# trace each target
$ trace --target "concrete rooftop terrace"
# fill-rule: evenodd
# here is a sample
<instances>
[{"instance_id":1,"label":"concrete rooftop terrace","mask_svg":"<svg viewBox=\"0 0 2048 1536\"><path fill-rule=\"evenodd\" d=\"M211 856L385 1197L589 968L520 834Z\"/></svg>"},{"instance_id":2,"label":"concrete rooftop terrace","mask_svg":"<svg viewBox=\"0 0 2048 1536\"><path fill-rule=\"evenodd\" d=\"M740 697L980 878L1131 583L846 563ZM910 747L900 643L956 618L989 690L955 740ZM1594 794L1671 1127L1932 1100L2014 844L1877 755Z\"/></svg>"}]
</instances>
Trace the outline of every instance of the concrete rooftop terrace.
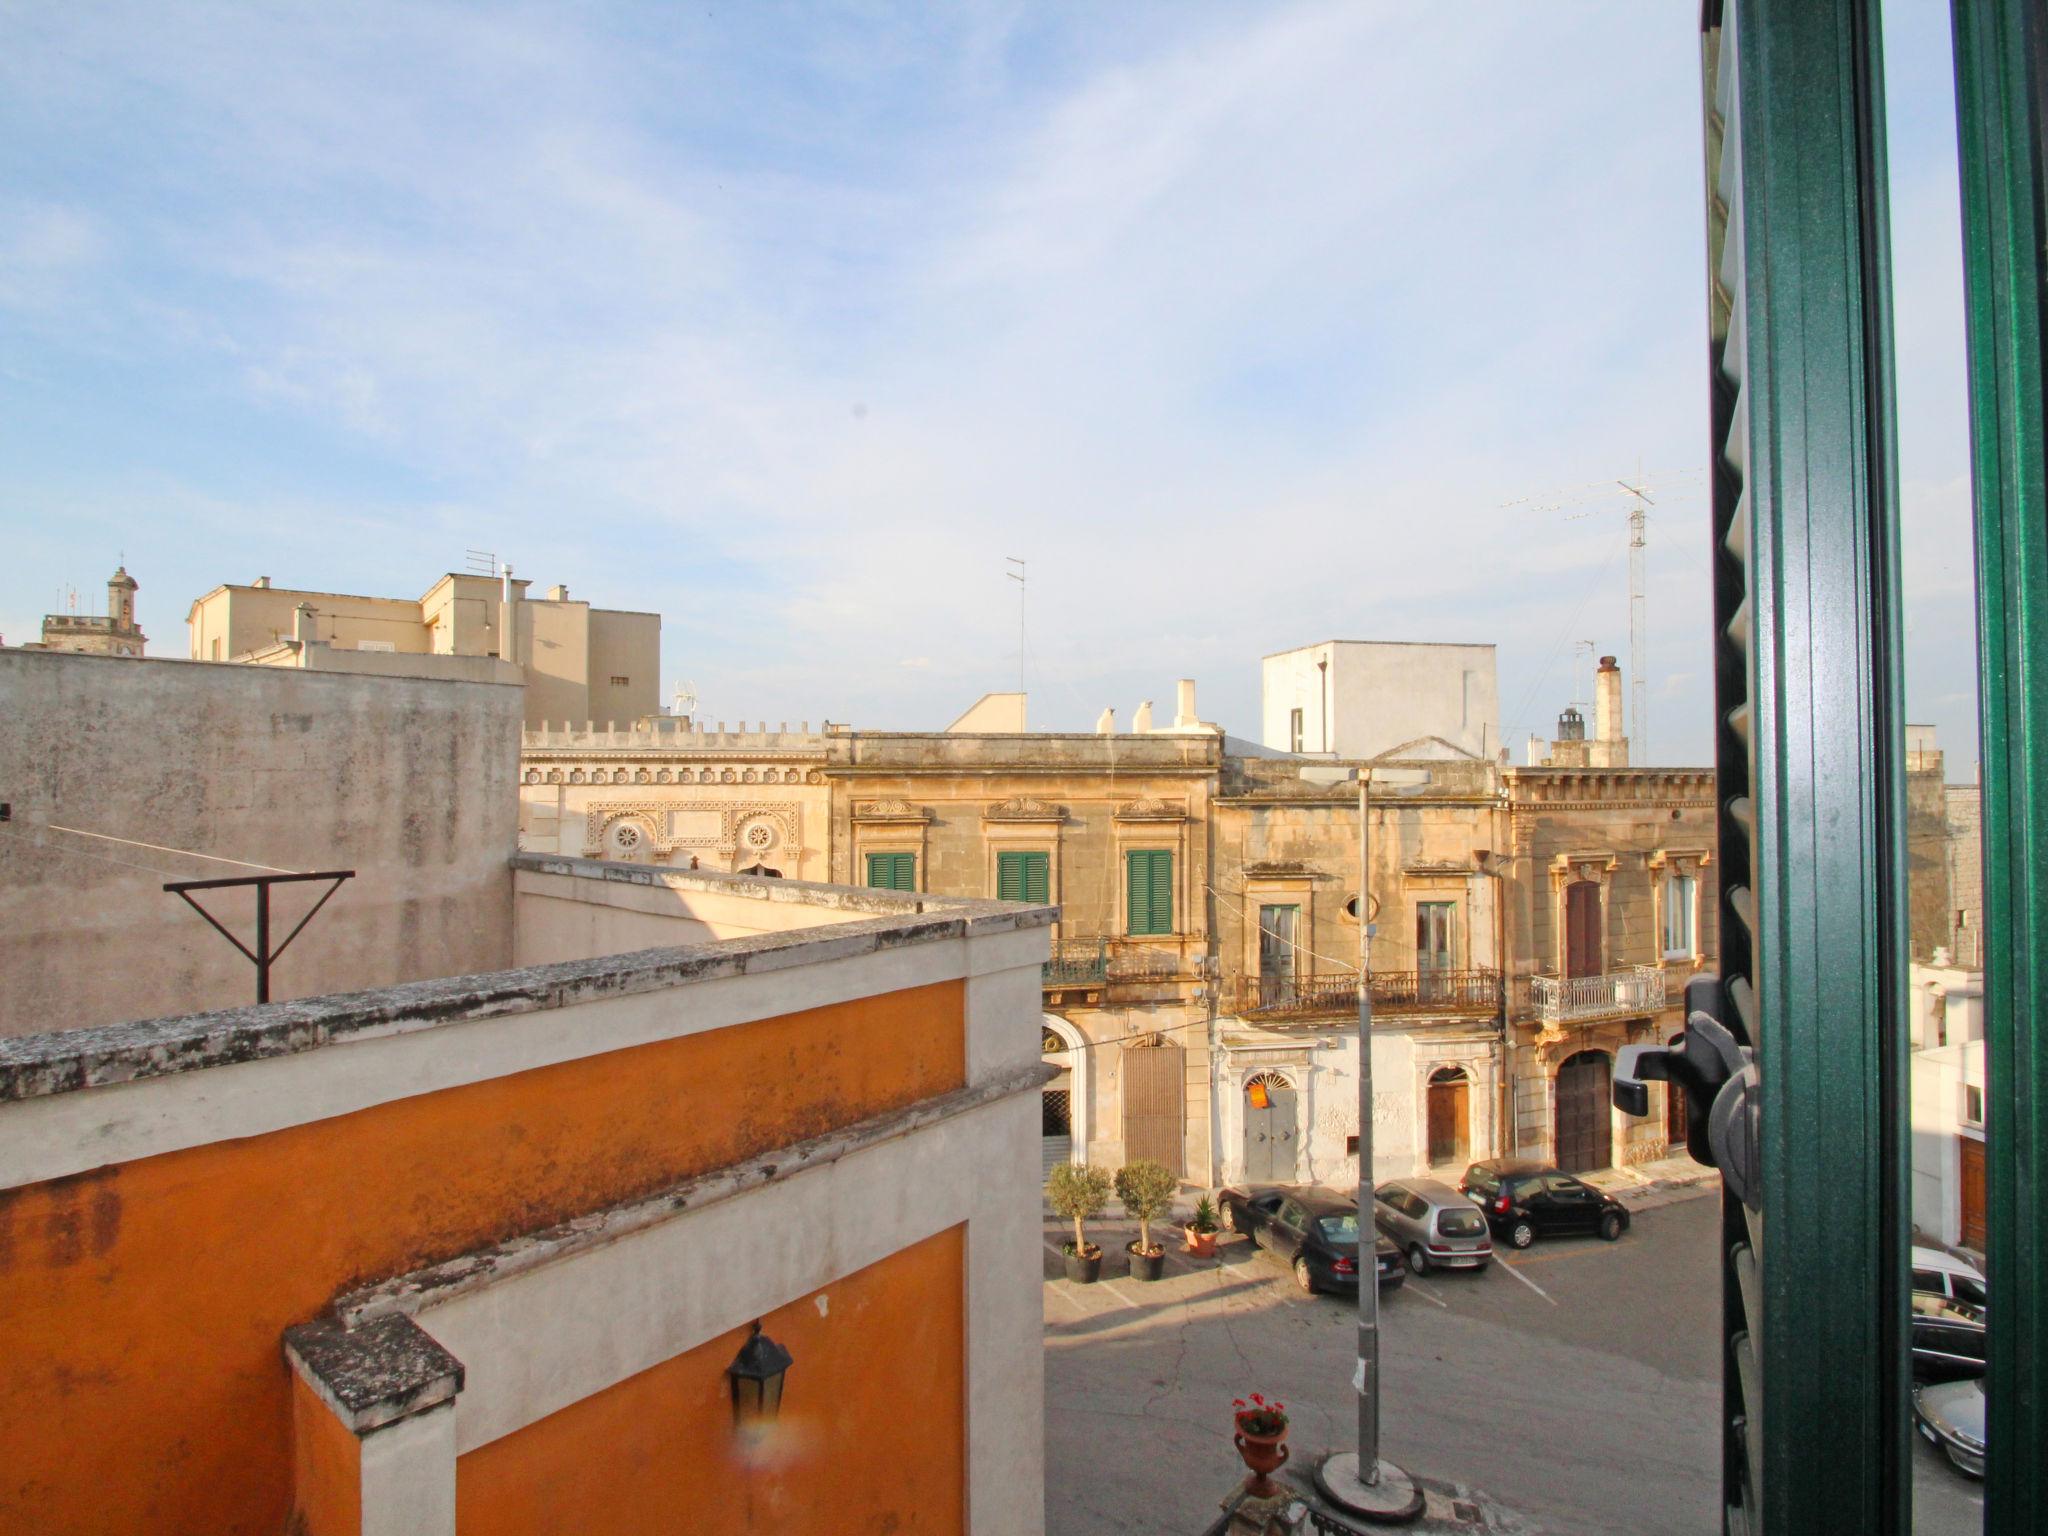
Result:
<instances>
[{"instance_id":1,"label":"concrete rooftop terrace","mask_svg":"<svg viewBox=\"0 0 2048 1536\"><path fill-rule=\"evenodd\" d=\"M521 853L514 857L516 951L522 959L568 946L585 952L492 971L386 987L0 1040L0 1104L316 1051L340 1043L424 1032L475 1021L523 1015L731 977L762 974L933 942L1051 926L1057 908ZM600 951L606 934L645 935L667 927L694 941ZM542 904L558 918L564 904L580 909L575 929L533 915Z\"/></svg>"}]
</instances>

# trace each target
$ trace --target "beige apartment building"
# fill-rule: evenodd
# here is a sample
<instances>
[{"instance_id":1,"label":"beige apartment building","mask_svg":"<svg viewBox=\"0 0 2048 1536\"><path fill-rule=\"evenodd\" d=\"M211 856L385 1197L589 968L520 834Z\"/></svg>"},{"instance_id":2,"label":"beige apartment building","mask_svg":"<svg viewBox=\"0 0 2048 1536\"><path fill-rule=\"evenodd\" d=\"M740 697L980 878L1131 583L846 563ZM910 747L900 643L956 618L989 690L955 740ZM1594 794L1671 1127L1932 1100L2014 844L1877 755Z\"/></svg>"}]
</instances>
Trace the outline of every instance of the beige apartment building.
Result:
<instances>
[{"instance_id":1,"label":"beige apartment building","mask_svg":"<svg viewBox=\"0 0 2048 1536\"><path fill-rule=\"evenodd\" d=\"M656 716L621 729L528 729L521 758L521 844L528 851L872 886L906 892L1054 904L1061 912L1042 986L1042 1048L1058 1076L1042 1093L1043 1157L1112 1165L1152 1155L1195 1183L1342 1179L1357 1137L1358 892L1369 890L1376 1162L1382 1176L1460 1169L1471 1158L1514 1153L1589 1168L1665 1156L1680 1107L1664 1098L1644 1122L1615 1114L1608 1091L1619 1046L1680 1029L1683 983L1714 955L1712 773L1702 769L1589 768L1584 737L1561 734L1526 770L1427 732L1364 760L1270 750L1199 721L1186 683L1170 726L1155 728L1145 707L1120 734L1107 713L1095 734L1028 733L1020 695L991 696L942 733L729 728ZM1460 648L1457 711L1494 697L1490 649ZM1626 763L1618 670L1602 690L1601 759ZM1369 880L1359 881L1359 770L1372 772ZM1358 715L1389 731L1413 678L1382 700L1357 700ZM1464 725L1472 740L1498 740L1497 723L1486 713Z\"/></svg>"},{"instance_id":2,"label":"beige apartment building","mask_svg":"<svg viewBox=\"0 0 2048 1536\"><path fill-rule=\"evenodd\" d=\"M610 724L652 715L659 709L660 615L595 608L557 584L539 599L508 570L501 578L449 572L415 600L281 588L264 576L247 585L222 585L194 601L188 613L191 659L309 669L484 681L524 681L527 726Z\"/></svg>"}]
</instances>

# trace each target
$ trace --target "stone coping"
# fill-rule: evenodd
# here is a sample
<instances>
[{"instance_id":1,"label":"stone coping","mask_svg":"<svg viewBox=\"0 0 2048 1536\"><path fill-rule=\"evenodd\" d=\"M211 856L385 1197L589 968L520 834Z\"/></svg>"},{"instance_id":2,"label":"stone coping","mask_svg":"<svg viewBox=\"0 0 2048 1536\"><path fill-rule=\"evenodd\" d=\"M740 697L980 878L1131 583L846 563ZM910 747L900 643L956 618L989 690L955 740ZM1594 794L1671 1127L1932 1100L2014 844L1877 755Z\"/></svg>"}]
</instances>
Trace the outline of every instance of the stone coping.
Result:
<instances>
[{"instance_id":1,"label":"stone coping","mask_svg":"<svg viewBox=\"0 0 2048 1536\"><path fill-rule=\"evenodd\" d=\"M849 1155L1014 1096L1039 1090L1058 1075L1058 1069L1034 1060L954 1091L896 1108L683 1180L656 1192L594 1211L339 1295L332 1306L335 1326L360 1331L390 1317L408 1317L456 1297L605 1244L691 1211L700 1210L833 1163Z\"/></svg>"},{"instance_id":2,"label":"stone coping","mask_svg":"<svg viewBox=\"0 0 2048 1536\"><path fill-rule=\"evenodd\" d=\"M463 1388L466 1373L460 1362L407 1316L394 1312L349 1329L336 1319L324 1319L287 1328L283 1342L288 1363L351 1431L360 1435L452 1400Z\"/></svg>"},{"instance_id":3,"label":"stone coping","mask_svg":"<svg viewBox=\"0 0 2048 1536\"><path fill-rule=\"evenodd\" d=\"M727 977L767 972L955 938L1051 926L1057 907L887 892L795 881L682 871L553 856L517 855L512 869L629 884L712 891L724 896L873 913L870 917L815 927L408 983L377 989L63 1031L0 1040L0 1104L310 1051L335 1044L654 991Z\"/></svg>"}]
</instances>

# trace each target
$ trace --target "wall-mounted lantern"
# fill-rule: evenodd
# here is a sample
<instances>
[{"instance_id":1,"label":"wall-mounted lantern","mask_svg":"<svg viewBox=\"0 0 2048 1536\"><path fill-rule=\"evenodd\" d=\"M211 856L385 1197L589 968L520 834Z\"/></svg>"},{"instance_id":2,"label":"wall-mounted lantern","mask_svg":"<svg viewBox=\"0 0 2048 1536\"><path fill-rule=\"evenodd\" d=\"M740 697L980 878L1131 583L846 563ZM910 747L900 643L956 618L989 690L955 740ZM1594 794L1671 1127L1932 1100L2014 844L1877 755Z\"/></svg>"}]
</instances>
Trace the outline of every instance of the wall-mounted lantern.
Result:
<instances>
[{"instance_id":1,"label":"wall-mounted lantern","mask_svg":"<svg viewBox=\"0 0 2048 1536\"><path fill-rule=\"evenodd\" d=\"M762 1332L761 1323L755 1321L751 1335L728 1368L736 1423L741 1427L772 1422L778 1415L785 1373L794 1360L785 1348Z\"/></svg>"}]
</instances>

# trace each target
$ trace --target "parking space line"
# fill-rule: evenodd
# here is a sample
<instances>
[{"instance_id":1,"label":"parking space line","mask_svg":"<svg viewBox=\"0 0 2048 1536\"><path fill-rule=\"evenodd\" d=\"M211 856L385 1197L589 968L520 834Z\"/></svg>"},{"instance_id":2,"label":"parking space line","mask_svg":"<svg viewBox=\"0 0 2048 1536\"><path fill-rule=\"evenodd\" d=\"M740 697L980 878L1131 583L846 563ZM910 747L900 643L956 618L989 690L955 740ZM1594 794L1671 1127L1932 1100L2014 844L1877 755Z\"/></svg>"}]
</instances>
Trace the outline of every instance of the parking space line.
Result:
<instances>
[{"instance_id":1,"label":"parking space line","mask_svg":"<svg viewBox=\"0 0 2048 1536\"><path fill-rule=\"evenodd\" d=\"M1535 1292L1554 1307L1558 1305L1541 1286L1519 1272L1519 1266L1513 1261L1503 1261L1499 1267Z\"/></svg>"},{"instance_id":2,"label":"parking space line","mask_svg":"<svg viewBox=\"0 0 2048 1536\"><path fill-rule=\"evenodd\" d=\"M1448 1309L1448 1304L1427 1288L1423 1286L1411 1276L1404 1284L1404 1288L1418 1294L1441 1308Z\"/></svg>"}]
</instances>

